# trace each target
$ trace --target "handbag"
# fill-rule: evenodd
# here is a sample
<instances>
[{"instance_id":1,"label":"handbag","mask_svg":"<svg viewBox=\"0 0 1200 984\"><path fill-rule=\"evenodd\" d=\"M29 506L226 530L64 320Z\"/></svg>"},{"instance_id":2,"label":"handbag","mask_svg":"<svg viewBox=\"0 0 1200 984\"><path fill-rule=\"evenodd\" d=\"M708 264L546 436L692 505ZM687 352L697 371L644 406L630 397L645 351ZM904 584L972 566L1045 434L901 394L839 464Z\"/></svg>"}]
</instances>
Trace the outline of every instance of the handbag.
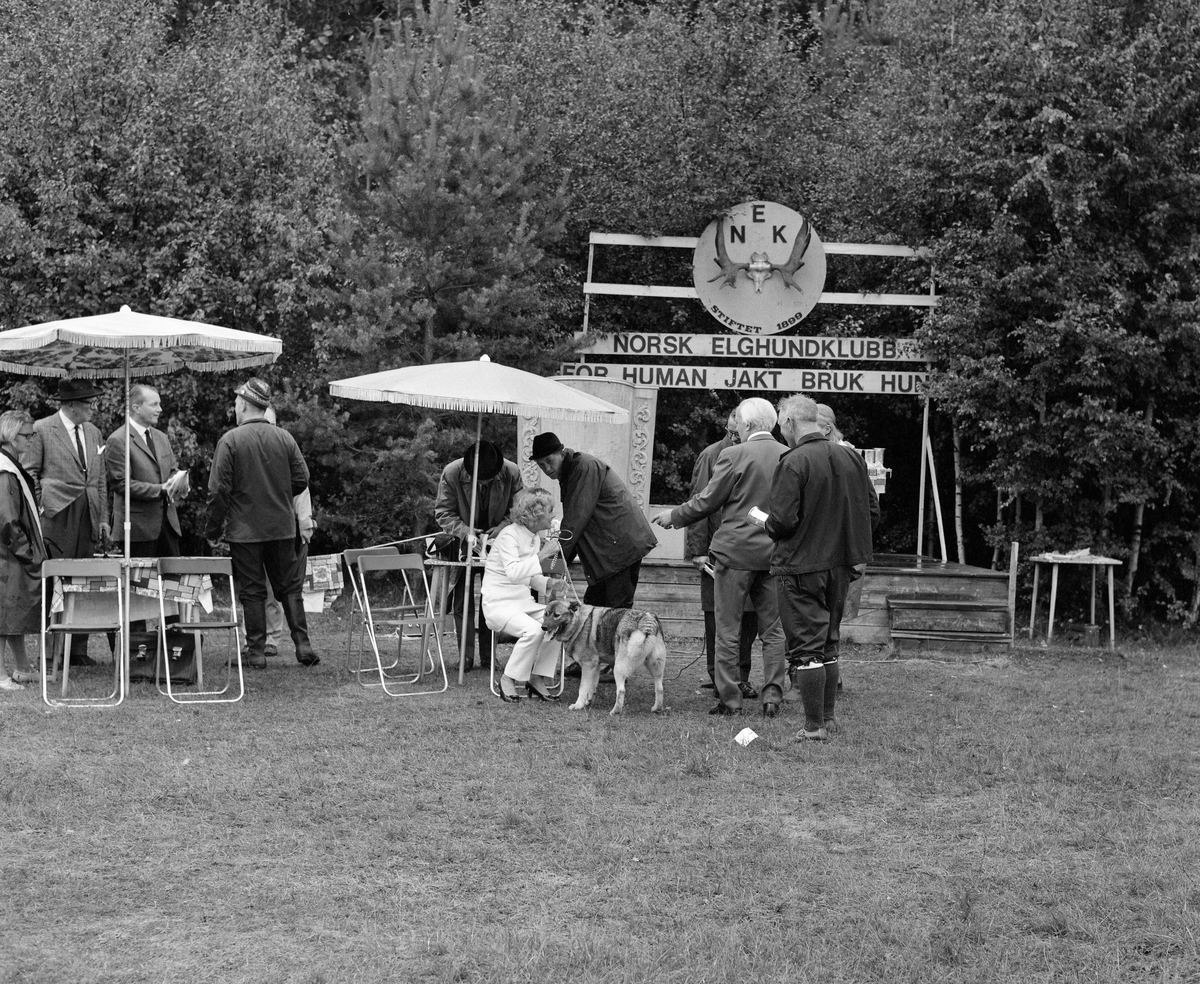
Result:
<instances>
[{"instance_id":1,"label":"handbag","mask_svg":"<svg viewBox=\"0 0 1200 984\"><path fill-rule=\"evenodd\" d=\"M195 647L196 643L195 636L190 633L168 630L166 668L162 674L163 678L169 672L171 685L193 685L196 681ZM160 635L156 632L130 632L130 680L153 682L160 678L159 663L159 647Z\"/></svg>"}]
</instances>

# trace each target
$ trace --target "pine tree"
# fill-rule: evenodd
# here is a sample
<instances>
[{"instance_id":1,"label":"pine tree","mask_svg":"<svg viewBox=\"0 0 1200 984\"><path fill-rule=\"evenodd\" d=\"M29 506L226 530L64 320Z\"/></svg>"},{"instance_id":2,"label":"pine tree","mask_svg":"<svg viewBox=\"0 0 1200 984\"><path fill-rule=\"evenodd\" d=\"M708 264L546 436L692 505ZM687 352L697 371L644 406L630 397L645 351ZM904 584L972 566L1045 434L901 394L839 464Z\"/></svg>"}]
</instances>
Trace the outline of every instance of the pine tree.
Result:
<instances>
[{"instance_id":1,"label":"pine tree","mask_svg":"<svg viewBox=\"0 0 1200 984\"><path fill-rule=\"evenodd\" d=\"M540 151L533 134L523 125L519 103L498 98L486 81L483 60L472 47L469 25L458 16L454 3L432 0L426 12L419 6L393 36L378 36L368 51L368 80L362 102L358 138L346 151L352 174L353 228L346 237L348 277L356 284L349 324L339 325L330 344L369 355L372 365L385 367L449 357L474 357L483 338L490 339L493 357L526 352L514 342L544 328L545 306L535 289L548 261L543 248L561 235L563 188L543 187Z\"/></svg>"}]
</instances>

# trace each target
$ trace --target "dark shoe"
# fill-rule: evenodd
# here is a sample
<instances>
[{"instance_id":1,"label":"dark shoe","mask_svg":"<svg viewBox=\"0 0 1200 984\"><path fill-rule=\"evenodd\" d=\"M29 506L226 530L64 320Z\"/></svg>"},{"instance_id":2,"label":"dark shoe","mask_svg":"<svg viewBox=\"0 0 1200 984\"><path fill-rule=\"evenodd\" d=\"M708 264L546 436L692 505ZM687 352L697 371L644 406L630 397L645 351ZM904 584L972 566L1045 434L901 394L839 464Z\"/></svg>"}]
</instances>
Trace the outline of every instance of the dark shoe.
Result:
<instances>
[{"instance_id":1,"label":"dark shoe","mask_svg":"<svg viewBox=\"0 0 1200 984\"><path fill-rule=\"evenodd\" d=\"M502 676L499 682L498 694L503 702L510 703L517 703L521 701L521 696L515 692L515 682L509 678ZM511 693L507 693L505 688L506 684L514 691Z\"/></svg>"},{"instance_id":2,"label":"dark shoe","mask_svg":"<svg viewBox=\"0 0 1200 984\"><path fill-rule=\"evenodd\" d=\"M707 690L715 690L715 683L711 680L701 685L700 689Z\"/></svg>"},{"instance_id":3,"label":"dark shoe","mask_svg":"<svg viewBox=\"0 0 1200 984\"><path fill-rule=\"evenodd\" d=\"M719 703L707 713L711 716L742 716L742 708L731 708L722 703Z\"/></svg>"},{"instance_id":4,"label":"dark shoe","mask_svg":"<svg viewBox=\"0 0 1200 984\"><path fill-rule=\"evenodd\" d=\"M274 645L267 643L264 647L264 655L267 657L276 657L279 655L278 648Z\"/></svg>"},{"instance_id":5,"label":"dark shoe","mask_svg":"<svg viewBox=\"0 0 1200 984\"><path fill-rule=\"evenodd\" d=\"M615 682L614 671L613 666L602 666L599 681L604 683Z\"/></svg>"},{"instance_id":6,"label":"dark shoe","mask_svg":"<svg viewBox=\"0 0 1200 984\"><path fill-rule=\"evenodd\" d=\"M463 672L466 673L472 672L475 668L473 660L468 660L463 666Z\"/></svg>"},{"instance_id":7,"label":"dark shoe","mask_svg":"<svg viewBox=\"0 0 1200 984\"><path fill-rule=\"evenodd\" d=\"M541 690L531 682L527 682L526 687L526 694L530 697L545 702L558 702L561 697Z\"/></svg>"},{"instance_id":8,"label":"dark shoe","mask_svg":"<svg viewBox=\"0 0 1200 984\"><path fill-rule=\"evenodd\" d=\"M744 700L751 701L759 698L759 692L746 681L741 681L738 686Z\"/></svg>"},{"instance_id":9,"label":"dark shoe","mask_svg":"<svg viewBox=\"0 0 1200 984\"><path fill-rule=\"evenodd\" d=\"M298 663L305 667L311 667L320 664L320 658L318 654L309 647L307 652L302 652L298 649L296 658Z\"/></svg>"},{"instance_id":10,"label":"dark shoe","mask_svg":"<svg viewBox=\"0 0 1200 984\"><path fill-rule=\"evenodd\" d=\"M780 708L780 704L777 702L769 701L762 704L762 715L766 718L774 718L779 714Z\"/></svg>"},{"instance_id":11,"label":"dark shoe","mask_svg":"<svg viewBox=\"0 0 1200 984\"><path fill-rule=\"evenodd\" d=\"M565 668L565 676L569 678L577 678L581 677L581 666L576 662L572 662Z\"/></svg>"},{"instance_id":12,"label":"dark shoe","mask_svg":"<svg viewBox=\"0 0 1200 984\"><path fill-rule=\"evenodd\" d=\"M85 654L71 655L71 662L74 667L94 667L98 665L96 660Z\"/></svg>"},{"instance_id":13,"label":"dark shoe","mask_svg":"<svg viewBox=\"0 0 1200 984\"><path fill-rule=\"evenodd\" d=\"M261 653L255 653L247 649L243 649L242 654L242 661L244 666L259 669L264 669L267 665L266 656Z\"/></svg>"}]
</instances>

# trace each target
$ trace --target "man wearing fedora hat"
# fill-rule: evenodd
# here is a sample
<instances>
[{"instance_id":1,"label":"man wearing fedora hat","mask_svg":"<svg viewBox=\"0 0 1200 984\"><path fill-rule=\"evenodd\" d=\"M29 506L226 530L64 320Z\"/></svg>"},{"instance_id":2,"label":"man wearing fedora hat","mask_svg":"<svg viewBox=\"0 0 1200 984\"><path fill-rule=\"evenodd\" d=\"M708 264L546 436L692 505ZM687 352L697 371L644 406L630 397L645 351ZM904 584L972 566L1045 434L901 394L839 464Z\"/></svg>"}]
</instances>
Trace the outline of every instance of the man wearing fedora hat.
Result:
<instances>
[{"instance_id":1,"label":"man wearing fedora hat","mask_svg":"<svg viewBox=\"0 0 1200 984\"><path fill-rule=\"evenodd\" d=\"M111 532L106 471L101 433L91 421L94 410L94 399L102 394L101 390L85 380L65 378L58 382L59 411L35 422L33 436L21 462L33 479L40 509L44 541L50 558L87 558L108 541ZM86 636L72 635L72 662L88 665Z\"/></svg>"},{"instance_id":2,"label":"man wearing fedora hat","mask_svg":"<svg viewBox=\"0 0 1200 984\"><path fill-rule=\"evenodd\" d=\"M578 555L588 582L583 601L589 605L618 608L632 608L642 560L658 543L647 520L620 477L605 463L592 455L566 448L553 432L545 432L534 437L530 457L544 474L559 482L563 507L561 548L568 564Z\"/></svg>"},{"instance_id":3,"label":"man wearing fedora hat","mask_svg":"<svg viewBox=\"0 0 1200 984\"><path fill-rule=\"evenodd\" d=\"M302 592L304 573L298 559L299 534L293 499L308 487L309 471L298 446L288 431L269 422L265 413L271 404L271 389L265 381L254 376L237 389L234 408L237 426L223 435L216 447L210 472L208 510L205 533L209 541L227 541L243 608L246 631L245 662L252 667L265 668L267 581L282 606L296 650L297 661L308 667L320 662L309 639Z\"/></svg>"},{"instance_id":4,"label":"man wearing fedora hat","mask_svg":"<svg viewBox=\"0 0 1200 984\"><path fill-rule=\"evenodd\" d=\"M470 533L494 535L505 524L515 496L523 487L518 465L504 458L499 447L486 439L463 450L463 455L446 466L441 474L435 504L435 518L443 533L454 538L454 559L458 559ZM454 614L457 640L462 644L465 571L454 570L451 591L446 601ZM474 665L475 635L474 584L472 584L467 611L467 638L464 668L469 671ZM479 665L486 669L492 664L491 635L486 626L480 625L478 631ZM473 475L476 480L476 511L474 521L470 521ZM483 564L473 570L472 581L483 576Z\"/></svg>"}]
</instances>

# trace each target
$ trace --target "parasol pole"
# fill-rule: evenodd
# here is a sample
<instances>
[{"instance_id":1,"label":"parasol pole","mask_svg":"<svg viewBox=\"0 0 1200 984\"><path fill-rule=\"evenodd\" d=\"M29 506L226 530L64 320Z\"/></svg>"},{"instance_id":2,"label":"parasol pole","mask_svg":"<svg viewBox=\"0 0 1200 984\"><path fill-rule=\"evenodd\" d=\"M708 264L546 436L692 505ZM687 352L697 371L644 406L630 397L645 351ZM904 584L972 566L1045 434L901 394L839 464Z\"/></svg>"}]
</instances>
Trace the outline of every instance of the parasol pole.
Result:
<instances>
[{"instance_id":1,"label":"parasol pole","mask_svg":"<svg viewBox=\"0 0 1200 984\"><path fill-rule=\"evenodd\" d=\"M130 461L130 423L129 418L130 404L130 381L129 350L125 349L123 354L125 407L124 422L124 474L123 493L124 507L123 524L124 558L123 564L124 620L122 627L122 637L117 640L123 649L122 653L116 654L116 658L122 661L125 690L129 689L130 658L129 649L131 582L131 574Z\"/></svg>"},{"instance_id":2,"label":"parasol pole","mask_svg":"<svg viewBox=\"0 0 1200 984\"><path fill-rule=\"evenodd\" d=\"M464 684L466 644L471 627L468 616L473 595L472 572L472 562L473 550L476 540L473 524L476 517L482 417L481 411L477 416L476 438L474 450L475 459L472 471L472 482L470 512L468 519L468 528L463 606L462 631L459 643L459 685Z\"/></svg>"}]
</instances>

